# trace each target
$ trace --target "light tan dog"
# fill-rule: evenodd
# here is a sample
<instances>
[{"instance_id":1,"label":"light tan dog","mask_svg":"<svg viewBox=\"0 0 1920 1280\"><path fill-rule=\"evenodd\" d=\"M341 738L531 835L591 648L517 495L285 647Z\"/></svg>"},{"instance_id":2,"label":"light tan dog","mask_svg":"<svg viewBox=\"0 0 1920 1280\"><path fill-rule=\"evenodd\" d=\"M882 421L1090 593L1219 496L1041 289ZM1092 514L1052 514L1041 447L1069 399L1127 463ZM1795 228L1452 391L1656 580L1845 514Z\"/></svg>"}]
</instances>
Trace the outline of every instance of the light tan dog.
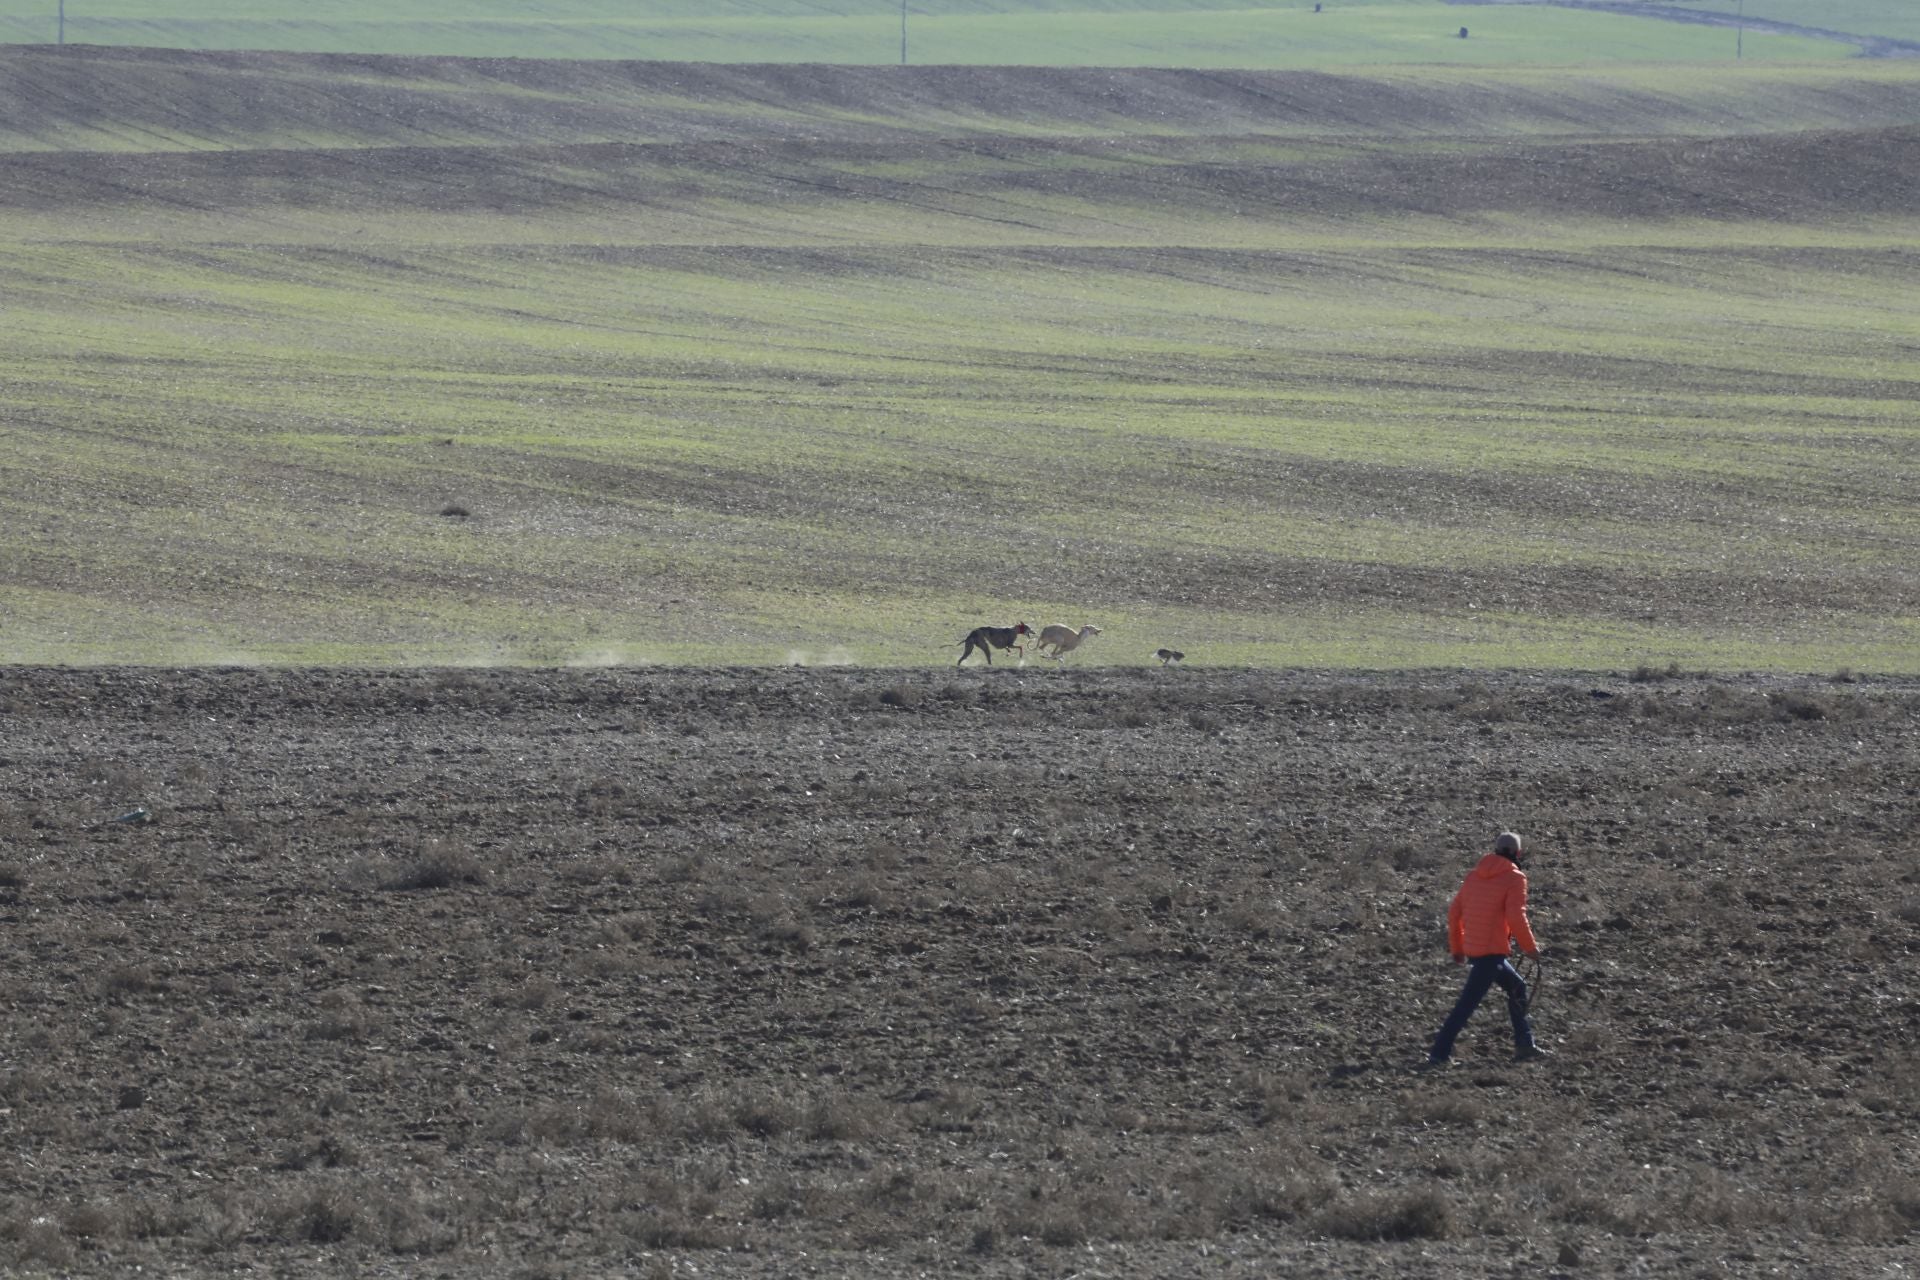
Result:
<instances>
[{"instance_id":1,"label":"light tan dog","mask_svg":"<svg viewBox=\"0 0 1920 1280\"><path fill-rule=\"evenodd\" d=\"M1091 624L1083 625L1077 632L1063 625L1055 624L1044 627L1035 643L1036 651L1044 654L1048 646L1053 646L1054 653L1046 654L1057 662L1063 662L1065 654L1075 649L1088 637L1100 634L1100 628Z\"/></svg>"}]
</instances>

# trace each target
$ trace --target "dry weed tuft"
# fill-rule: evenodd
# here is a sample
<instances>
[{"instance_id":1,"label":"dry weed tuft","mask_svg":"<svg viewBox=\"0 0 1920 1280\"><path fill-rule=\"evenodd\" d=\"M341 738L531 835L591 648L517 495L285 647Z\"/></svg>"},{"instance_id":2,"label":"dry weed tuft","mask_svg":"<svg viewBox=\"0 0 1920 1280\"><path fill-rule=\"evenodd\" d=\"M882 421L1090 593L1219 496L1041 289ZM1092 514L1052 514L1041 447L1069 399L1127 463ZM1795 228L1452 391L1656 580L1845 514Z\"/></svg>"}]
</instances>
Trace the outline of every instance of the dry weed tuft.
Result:
<instances>
[{"instance_id":1,"label":"dry weed tuft","mask_svg":"<svg viewBox=\"0 0 1920 1280\"><path fill-rule=\"evenodd\" d=\"M815 1096L803 1106L799 1128L810 1140L848 1142L874 1139L889 1132L892 1119L891 1108L870 1096L840 1092Z\"/></svg>"},{"instance_id":2,"label":"dry weed tuft","mask_svg":"<svg viewBox=\"0 0 1920 1280\"><path fill-rule=\"evenodd\" d=\"M1825 719L1829 713L1827 705L1816 699L1795 693L1769 695L1776 719L1805 721Z\"/></svg>"},{"instance_id":3,"label":"dry weed tuft","mask_svg":"<svg viewBox=\"0 0 1920 1280\"><path fill-rule=\"evenodd\" d=\"M635 883L633 868L626 860L611 856L581 858L568 862L559 872L560 878L567 883L586 886L601 885L629 886Z\"/></svg>"},{"instance_id":4,"label":"dry weed tuft","mask_svg":"<svg viewBox=\"0 0 1920 1280\"><path fill-rule=\"evenodd\" d=\"M925 1089L916 1094L907 1106L907 1115L916 1127L937 1133L968 1133L976 1130L986 1111L986 1101L978 1091L967 1085L957 1085L950 1089Z\"/></svg>"},{"instance_id":5,"label":"dry weed tuft","mask_svg":"<svg viewBox=\"0 0 1920 1280\"><path fill-rule=\"evenodd\" d=\"M373 1020L357 996L349 991L337 990L324 993L319 1000L321 1016L307 1025L305 1035L308 1040L362 1042L368 1037Z\"/></svg>"},{"instance_id":6,"label":"dry weed tuft","mask_svg":"<svg viewBox=\"0 0 1920 1280\"><path fill-rule=\"evenodd\" d=\"M495 1007L508 1007L528 1011L537 1011L548 1007L561 993L559 986L550 979L542 975L535 975L511 990L497 992L490 998Z\"/></svg>"},{"instance_id":7,"label":"dry weed tuft","mask_svg":"<svg viewBox=\"0 0 1920 1280\"><path fill-rule=\"evenodd\" d=\"M810 950L817 944L817 934L811 924L784 915L763 922L758 929L758 937L766 942L795 951L805 952Z\"/></svg>"},{"instance_id":8,"label":"dry weed tuft","mask_svg":"<svg viewBox=\"0 0 1920 1280\"><path fill-rule=\"evenodd\" d=\"M82 1240L99 1240L111 1238L118 1233L119 1223L117 1215L108 1207L95 1204L80 1204L69 1209L61 1216L60 1224L63 1231L72 1238Z\"/></svg>"},{"instance_id":9,"label":"dry weed tuft","mask_svg":"<svg viewBox=\"0 0 1920 1280\"><path fill-rule=\"evenodd\" d=\"M1091 1175L1099 1187L1075 1189L1064 1196L1064 1202L1084 1210L1092 1222L1093 1238L1174 1240L1201 1239L1266 1223L1298 1221L1313 1205L1324 1203L1336 1188L1323 1176L1304 1171L1286 1154L1276 1161L1194 1163L1169 1172L1156 1168L1109 1167ZM1105 1194L1108 1184L1129 1186L1124 1205L1112 1206ZM1028 1218L1015 1217L1012 1225L1032 1226Z\"/></svg>"},{"instance_id":10,"label":"dry weed tuft","mask_svg":"<svg viewBox=\"0 0 1920 1280\"><path fill-rule=\"evenodd\" d=\"M1035 1185L1029 1188L1024 1199L1011 1206L998 1227L1006 1235L1036 1239L1052 1247L1074 1247L1098 1238L1113 1238L1113 1232L1130 1229L1136 1220L1129 1216L1127 1202L1120 1192L1103 1186Z\"/></svg>"},{"instance_id":11,"label":"dry weed tuft","mask_svg":"<svg viewBox=\"0 0 1920 1280\"><path fill-rule=\"evenodd\" d=\"M0 1220L0 1239L12 1243L11 1255L19 1263L30 1269L42 1267L63 1270L73 1265L77 1257L75 1245L63 1232L59 1223L47 1216L35 1216L22 1219L10 1215L4 1220Z\"/></svg>"},{"instance_id":12,"label":"dry weed tuft","mask_svg":"<svg viewBox=\"0 0 1920 1280\"><path fill-rule=\"evenodd\" d=\"M325 1245L340 1243L353 1235L361 1223L365 1209L359 1198L347 1187L330 1183L312 1186L291 1193L266 1207L265 1218L274 1233L295 1242Z\"/></svg>"},{"instance_id":13,"label":"dry weed tuft","mask_svg":"<svg viewBox=\"0 0 1920 1280\"><path fill-rule=\"evenodd\" d=\"M662 1209L624 1215L617 1224L617 1231L641 1247L651 1249L712 1250L726 1248L731 1240L725 1226L708 1219Z\"/></svg>"},{"instance_id":14,"label":"dry weed tuft","mask_svg":"<svg viewBox=\"0 0 1920 1280\"><path fill-rule=\"evenodd\" d=\"M1331 1207L1317 1217L1316 1226L1331 1236L1361 1242L1402 1242L1425 1239L1445 1239L1456 1233L1455 1215L1450 1201L1436 1190L1362 1196Z\"/></svg>"},{"instance_id":15,"label":"dry weed tuft","mask_svg":"<svg viewBox=\"0 0 1920 1280\"><path fill-rule=\"evenodd\" d=\"M439 841L431 841L381 883L383 888L396 891L417 891L449 888L457 885L484 883L485 871L470 852Z\"/></svg>"},{"instance_id":16,"label":"dry weed tuft","mask_svg":"<svg viewBox=\"0 0 1920 1280\"><path fill-rule=\"evenodd\" d=\"M1284 1119L1309 1101L1310 1093L1306 1077L1297 1072L1256 1071L1235 1082L1237 1090L1248 1096L1255 1123L1263 1127Z\"/></svg>"},{"instance_id":17,"label":"dry weed tuft","mask_svg":"<svg viewBox=\"0 0 1920 1280\"><path fill-rule=\"evenodd\" d=\"M887 907L889 900L887 890L878 878L870 875L859 875L852 878L838 899L838 905L847 909L863 911L880 911Z\"/></svg>"},{"instance_id":18,"label":"dry weed tuft","mask_svg":"<svg viewBox=\"0 0 1920 1280\"><path fill-rule=\"evenodd\" d=\"M196 1219L192 1207L179 1199L135 1197L124 1202L118 1207L116 1228L121 1237L134 1240L153 1240L186 1237L193 1230Z\"/></svg>"},{"instance_id":19,"label":"dry weed tuft","mask_svg":"<svg viewBox=\"0 0 1920 1280\"><path fill-rule=\"evenodd\" d=\"M109 997L126 997L159 993L168 990L168 984L154 973L150 966L142 964L121 964L110 967L99 979L101 993Z\"/></svg>"},{"instance_id":20,"label":"dry weed tuft","mask_svg":"<svg viewBox=\"0 0 1920 1280\"><path fill-rule=\"evenodd\" d=\"M352 1167L360 1163L361 1155L360 1148L349 1139L330 1134L292 1145L284 1151L277 1166L282 1171L298 1172L313 1169L330 1169Z\"/></svg>"}]
</instances>

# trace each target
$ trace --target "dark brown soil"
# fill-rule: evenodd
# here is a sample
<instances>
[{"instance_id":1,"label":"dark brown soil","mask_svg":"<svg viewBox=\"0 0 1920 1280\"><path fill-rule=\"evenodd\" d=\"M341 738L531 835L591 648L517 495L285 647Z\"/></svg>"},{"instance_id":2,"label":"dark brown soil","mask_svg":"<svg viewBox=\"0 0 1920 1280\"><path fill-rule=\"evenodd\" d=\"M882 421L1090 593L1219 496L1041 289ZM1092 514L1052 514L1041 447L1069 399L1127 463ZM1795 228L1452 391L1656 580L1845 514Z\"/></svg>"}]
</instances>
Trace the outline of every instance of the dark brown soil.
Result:
<instances>
[{"instance_id":1,"label":"dark brown soil","mask_svg":"<svg viewBox=\"0 0 1920 1280\"><path fill-rule=\"evenodd\" d=\"M675 207L698 197L822 209L884 201L987 217L1030 217L1035 197L1054 196L1117 211L1175 202L1201 212L1261 209L1270 217L1478 216L1758 219L1791 222L1908 213L1920 197L1920 130L1908 124L1731 137L1499 140L1450 86L1411 91L1328 76L977 70L916 78L918 128L887 122L904 85L871 68L753 68L755 84L684 83L686 68L621 63L599 72L590 64L542 109L491 110L494 97L517 106L528 95L452 93L458 62L425 67L446 77L436 88L319 79L327 58L287 67L265 54L241 71L213 58L143 67L138 94L112 82L119 63L0 54L18 78L12 132L36 138L35 116L66 149L0 154L0 210L307 211L534 214ZM1285 138L1302 125L1276 93L1314 107L1320 137L1420 135L1427 146L1399 150L1308 148L1289 160L1249 162L1246 141ZM945 113L984 110L995 82L1054 137L956 139L926 127ZM1625 97L1569 114L1567 133L1679 132L1681 119L1644 120ZM593 108L596 79L624 70L619 91L696 94L671 106ZM369 146L292 147L258 128L263 112L292 132L361 134ZM1119 133L1145 119L1178 137L1084 137L1103 120ZM1460 128L1483 127L1472 147L1433 144L1455 110ZM973 170L963 182L938 176L941 166L965 155ZM886 177L848 171L883 164L935 175ZM1356 118L1339 105L1352 91L1366 90L1368 110ZM396 80L414 65L405 59L373 64ZM266 110L257 99L270 87L293 98ZM99 93L105 103L78 113L73 99ZM102 138L75 134L97 116ZM816 125L817 112L850 116Z\"/></svg>"},{"instance_id":2,"label":"dark brown soil","mask_svg":"<svg viewBox=\"0 0 1920 1280\"><path fill-rule=\"evenodd\" d=\"M0 135L9 150L45 146L184 151L207 147L286 146L290 137L310 146L729 141L786 137L830 141L937 134L975 138L1009 132L1123 134L1150 120L1163 131L1320 137L1494 135L1509 131L1608 134L1720 134L1786 127L1871 128L1912 122L1913 87L1872 78L1804 85L1776 84L1740 118L1729 118L1726 94L1737 91L1703 73L1704 92L1641 93L1602 72L1570 71L1550 80L1417 81L1396 74L1012 67L877 67L458 59L88 47L0 46Z\"/></svg>"},{"instance_id":3,"label":"dark brown soil","mask_svg":"<svg viewBox=\"0 0 1920 1280\"><path fill-rule=\"evenodd\" d=\"M0 1047L0 1270L81 1274L736 1275L1875 1275L1909 1259L1920 1214L1920 872L1915 872L1920 682L1695 677L1001 669L987 671L508 671L0 670L0 962L8 979ZM1413 1070L1456 989L1440 926L1446 899L1493 833L1510 825L1531 837L1535 923L1552 958L1537 1007L1551 1062L1513 1066L1498 1009L1482 1010L1443 1077Z\"/></svg>"},{"instance_id":4,"label":"dark brown soil","mask_svg":"<svg viewBox=\"0 0 1920 1280\"><path fill-rule=\"evenodd\" d=\"M250 211L268 207L393 212L485 212L520 215L611 208L634 210L725 192L754 203L821 205L891 201L938 209L977 209L990 197L1017 197L1008 212L1025 211L1036 196L1066 196L1103 207L1127 210L1176 199L1199 212L1258 207L1273 216L1343 217L1412 215L1459 218L1491 213L1648 219L1694 217L1802 222L1834 217L1905 215L1920 201L1920 128L1889 129L1711 140L1499 145L1470 154L1358 152L1263 165L1187 159L1096 170L1084 165L1088 143L1057 140L1009 148L1005 172L956 181L849 176L847 163L935 164L951 149L935 141L913 140L890 146L805 142L639 146L612 144L501 148L460 146L124 153L55 153L0 156L0 210L137 205L166 210ZM1110 158L1155 157L1163 145L1108 147ZM1206 140L1181 139L1190 157Z\"/></svg>"}]
</instances>

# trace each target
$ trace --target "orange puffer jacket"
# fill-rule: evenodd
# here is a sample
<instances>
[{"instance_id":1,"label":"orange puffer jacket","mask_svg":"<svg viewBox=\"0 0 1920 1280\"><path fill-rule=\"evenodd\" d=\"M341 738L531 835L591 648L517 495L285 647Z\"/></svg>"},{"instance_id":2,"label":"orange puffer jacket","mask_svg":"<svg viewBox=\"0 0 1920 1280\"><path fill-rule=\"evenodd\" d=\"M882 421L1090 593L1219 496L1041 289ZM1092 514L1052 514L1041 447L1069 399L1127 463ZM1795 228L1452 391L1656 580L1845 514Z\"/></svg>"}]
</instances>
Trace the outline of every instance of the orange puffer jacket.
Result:
<instances>
[{"instance_id":1,"label":"orange puffer jacket","mask_svg":"<svg viewBox=\"0 0 1920 1280\"><path fill-rule=\"evenodd\" d=\"M1492 852L1482 858L1449 904L1449 948L1456 958L1509 954L1509 937L1518 942L1521 952L1532 955L1538 948L1527 915L1527 877L1512 861Z\"/></svg>"}]
</instances>

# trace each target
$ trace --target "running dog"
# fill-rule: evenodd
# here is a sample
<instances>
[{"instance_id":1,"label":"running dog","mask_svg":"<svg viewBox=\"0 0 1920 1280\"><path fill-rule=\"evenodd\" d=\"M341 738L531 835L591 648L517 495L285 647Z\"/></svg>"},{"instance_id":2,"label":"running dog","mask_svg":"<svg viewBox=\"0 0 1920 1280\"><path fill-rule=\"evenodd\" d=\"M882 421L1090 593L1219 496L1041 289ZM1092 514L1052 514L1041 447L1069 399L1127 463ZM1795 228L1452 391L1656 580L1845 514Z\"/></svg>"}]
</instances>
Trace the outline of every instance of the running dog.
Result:
<instances>
[{"instance_id":1,"label":"running dog","mask_svg":"<svg viewBox=\"0 0 1920 1280\"><path fill-rule=\"evenodd\" d=\"M1167 648L1161 648L1155 652L1154 656L1160 660L1163 666L1168 666L1180 662L1186 656L1183 652Z\"/></svg>"},{"instance_id":2,"label":"running dog","mask_svg":"<svg viewBox=\"0 0 1920 1280\"><path fill-rule=\"evenodd\" d=\"M1100 634L1101 629L1093 624L1086 624L1077 631L1064 625L1054 624L1042 629L1036 642L1037 652L1052 658L1058 663L1064 664L1064 655L1076 648L1088 637ZM1046 652L1049 645L1055 650L1050 655Z\"/></svg>"},{"instance_id":3,"label":"running dog","mask_svg":"<svg viewBox=\"0 0 1920 1280\"><path fill-rule=\"evenodd\" d=\"M992 665L991 651L996 648L1005 651L1011 649L1024 657L1024 645L1018 643L1019 638L1032 633L1031 629L1023 620L1012 627L999 628L983 626L975 629L960 642L965 647L957 665L962 665L977 647L986 657L988 665Z\"/></svg>"}]
</instances>

